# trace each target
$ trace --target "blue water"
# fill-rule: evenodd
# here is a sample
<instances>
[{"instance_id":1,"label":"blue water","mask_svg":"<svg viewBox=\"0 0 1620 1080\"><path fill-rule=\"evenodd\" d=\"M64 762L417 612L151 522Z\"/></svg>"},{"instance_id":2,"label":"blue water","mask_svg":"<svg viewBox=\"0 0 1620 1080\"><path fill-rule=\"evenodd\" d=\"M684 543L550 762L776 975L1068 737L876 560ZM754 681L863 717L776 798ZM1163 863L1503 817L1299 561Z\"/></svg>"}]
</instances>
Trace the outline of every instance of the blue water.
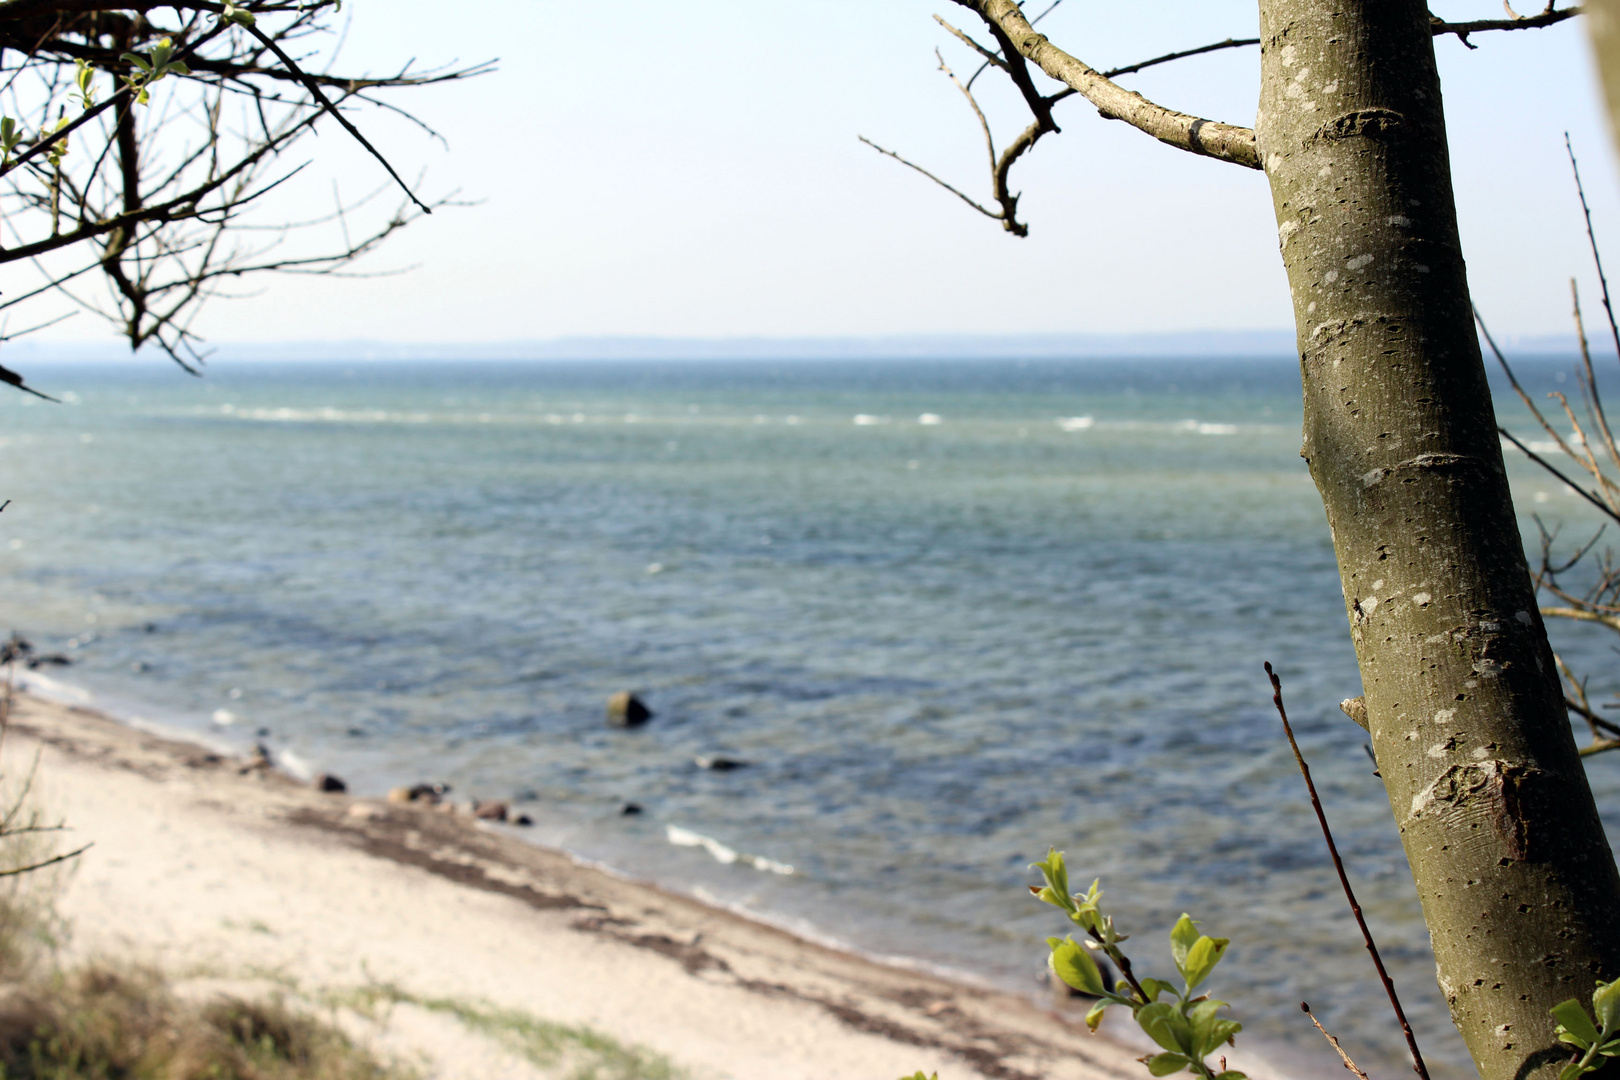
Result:
<instances>
[{"instance_id":1,"label":"blue water","mask_svg":"<svg viewBox=\"0 0 1620 1080\"><path fill-rule=\"evenodd\" d=\"M1148 970L1167 966L1163 934L1183 909L1235 943L1216 985L1268 1052L1302 1070L1338 1068L1296 1009L1305 997L1367 1065L1399 1070L1400 1041L1386 1015L1269 702L1262 660L1275 663L1364 903L1431 1057L1456 1069L1466 1060L1439 998L1415 899L1381 785L1336 701L1360 692L1324 518L1300 458L1297 369L1288 361L223 365L199 381L153 364L40 368L33 381L72 397L60 407L1 394L0 622L77 661L59 674L112 710L246 746L258 730L293 768L334 770L364 794L419 780L448 781L459 794L514 798L539 822L530 836L863 949L937 963L1035 993L1045 936L1062 928L1020 889L1049 843L1067 849L1077 878L1101 877ZM1592 518L1563 487L1514 462L1520 504L1579 532ZM1567 659L1593 673L1595 697L1618 688L1605 634L1555 628ZM644 730L608 730L602 706L620 688L639 691L658 715ZM1620 759L1595 758L1588 770L1620 836ZM700 769L693 758L718 753L751 763L726 774ZM1527 372L1551 386L1558 364Z\"/></svg>"}]
</instances>

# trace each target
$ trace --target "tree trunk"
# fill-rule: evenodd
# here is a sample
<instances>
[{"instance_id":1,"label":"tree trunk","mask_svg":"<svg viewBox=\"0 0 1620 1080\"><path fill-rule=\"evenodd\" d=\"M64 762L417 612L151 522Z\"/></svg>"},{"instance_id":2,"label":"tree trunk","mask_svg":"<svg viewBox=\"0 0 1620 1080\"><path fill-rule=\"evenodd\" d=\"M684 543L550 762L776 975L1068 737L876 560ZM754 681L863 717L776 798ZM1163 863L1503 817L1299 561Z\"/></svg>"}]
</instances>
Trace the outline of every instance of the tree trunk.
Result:
<instances>
[{"instance_id":1,"label":"tree trunk","mask_svg":"<svg viewBox=\"0 0 1620 1080\"><path fill-rule=\"evenodd\" d=\"M1586 0L1587 26L1599 74L1604 88L1611 128L1616 147L1620 149L1620 0Z\"/></svg>"},{"instance_id":2,"label":"tree trunk","mask_svg":"<svg viewBox=\"0 0 1620 1080\"><path fill-rule=\"evenodd\" d=\"M1554 1041L1549 1007L1569 997L1589 998L1595 979L1620 977L1620 882L1577 752L1523 553L1471 310L1455 216L1441 98L1426 4L1419 0L1261 0L1262 90L1256 133L1271 188L1294 305L1304 386L1304 455L1326 506L1360 669L1373 745L1420 895L1436 956L1438 981L1484 1080L1548 1077L1571 1055Z\"/></svg>"}]
</instances>

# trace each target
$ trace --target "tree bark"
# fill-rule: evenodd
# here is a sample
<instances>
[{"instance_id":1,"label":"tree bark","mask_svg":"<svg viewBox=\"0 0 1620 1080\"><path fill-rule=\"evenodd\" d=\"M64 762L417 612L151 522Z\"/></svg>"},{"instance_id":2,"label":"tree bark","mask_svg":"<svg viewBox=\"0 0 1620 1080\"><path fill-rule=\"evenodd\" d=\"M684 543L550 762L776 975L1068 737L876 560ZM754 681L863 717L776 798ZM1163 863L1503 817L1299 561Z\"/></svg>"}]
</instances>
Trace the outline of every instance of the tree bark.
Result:
<instances>
[{"instance_id":1,"label":"tree bark","mask_svg":"<svg viewBox=\"0 0 1620 1080\"><path fill-rule=\"evenodd\" d=\"M1616 147L1620 149L1620 0L1586 0L1587 28L1598 70L1604 89L1612 133Z\"/></svg>"},{"instance_id":2,"label":"tree bark","mask_svg":"<svg viewBox=\"0 0 1620 1080\"><path fill-rule=\"evenodd\" d=\"M1262 89L1256 136L1271 188L1294 305L1304 393L1304 455L1326 506L1363 683L1370 734L1431 932L1439 983L1484 1080L1550 1077L1571 1055L1554 1041L1550 1007L1569 997L1589 998L1595 979L1620 977L1620 881L1576 749L1517 528L1471 308L1456 222L1440 89L1426 4L1419 0L1261 0Z\"/></svg>"}]
</instances>

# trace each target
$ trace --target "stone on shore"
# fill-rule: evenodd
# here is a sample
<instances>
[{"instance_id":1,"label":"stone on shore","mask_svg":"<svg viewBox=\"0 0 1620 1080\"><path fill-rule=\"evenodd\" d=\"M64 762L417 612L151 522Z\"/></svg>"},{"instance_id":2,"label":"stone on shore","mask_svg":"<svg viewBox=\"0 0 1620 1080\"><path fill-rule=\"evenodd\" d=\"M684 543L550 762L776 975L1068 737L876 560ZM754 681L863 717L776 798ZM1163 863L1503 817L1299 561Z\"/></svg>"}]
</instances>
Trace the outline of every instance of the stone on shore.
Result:
<instances>
[{"instance_id":1,"label":"stone on shore","mask_svg":"<svg viewBox=\"0 0 1620 1080\"><path fill-rule=\"evenodd\" d=\"M638 727L646 723L653 715L652 711L634 694L628 691L620 691L610 697L607 704L607 722L610 727L627 728Z\"/></svg>"},{"instance_id":2,"label":"stone on shore","mask_svg":"<svg viewBox=\"0 0 1620 1080\"><path fill-rule=\"evenodd\" d=\"M482 802L475 800L473 804L473 814L476 819L503 822L507 820L509 811L508 804L503 801Z\"/></svg>"},{"instance_id":3,"label":"stone on shore","mask_svg":"<svg viewBox=\"0 0 1620 1080\"><path fill-rule=\"evenodd\" d=\"M415 785L391 788L387 796L387 801L394 803L426 803L432 805L438 804L451 789L449 785L440 783L433 784L419 783Z\"/></svg>"},{"instance_id":4,"label":"stone on shore","mask_svg":"<svg viewBox=\"0 0 1620 1080\"><path fill-rule=\"evenodd\" d=\"M315 791L327 793L345 793L348 785L340 778L334 775L322 772L316 775L311 783Z\"/></svg>"}]
</instances>

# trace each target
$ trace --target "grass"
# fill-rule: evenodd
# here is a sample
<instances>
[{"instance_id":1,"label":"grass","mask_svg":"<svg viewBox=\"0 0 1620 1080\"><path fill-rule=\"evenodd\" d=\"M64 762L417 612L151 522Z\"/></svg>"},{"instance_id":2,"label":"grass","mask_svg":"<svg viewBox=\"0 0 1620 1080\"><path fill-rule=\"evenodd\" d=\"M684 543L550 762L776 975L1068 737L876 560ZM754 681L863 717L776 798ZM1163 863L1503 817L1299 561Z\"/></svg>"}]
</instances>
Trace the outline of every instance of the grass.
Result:
<instances>
[{"instance_id":1,"label":"grass","mask_svg":"<svg viewBox=\"0 0 1620 1080\"><path fill-rule=\"evenodd\" d=\"M457 998L418 996L390 983L372 983L362 988L327 998L330 1004L350 1008L374 1019L389 1006L404 1004L454 1018L468 1029L493 1039L542 1069L561 1073L569 1080L680 1080L687 1075L664 1056L643 1048L625 1045L611 1037L587 1027L542 1020L524 1012Z\"/></svg>"},{"instance_id":2,"label":"grass","mask_svg":"<svg viewBox=\"0 0 1620 1080\"><path fill-rule=\"evenodd\" d=\"M202 1004L178 1000L161 974L146 968L121 969L97 963L75 971L38 979L12 990L0 1003L0 1078L7 1080L403 1080L409 1075L377 1060L333 1027L278 1000L250 1001L222 996Z\"/></svg>"},{"instance_id":3,"label":"grass","mask_svg":"<svg viewBox=\"0 0 1620 1080\"><path fill-rule=\"evenodd\" d=\"M453 1018L468 1030L499 1043L547 1073L572 1080L683 1080L685 1074L664 1057L581 1026L555 1023L486 1003L415 995L393 985L372 983L358 990L312 998L282 971L258 974L279 987L268 999L219 996L203 1002L176 993L168 975L155 969L100 961L65 971L55 965L65 929L53 903L71 868L71 860L30 872L18 872L55 857L63 833L33 808L33 768L17 780L0 773L0 1080L418 1080L418 1073L381 1060L312 1011L347 1009L374 1022L385 1022L388 1008L403 1004ZM229 928L274 935L272 928L256 920ZM0 685L0 741L10 699Z\"/></svg>"},{"instance_id":4,"label":"grass","mask_svg":"<svg viewBox=\"0 0 1620 1080\"><path fill-rule=\"evenodd\" d=\"M65 850L63 830L43 817L32 796L34 768L18 778L0 774L0 1080L414 1080L415 1074L381 1062L332 1025L287 1005L283 997L251 1001L228 996L197 1003L176 996L166 976L154 969L94 962L67 971L57 967L56 954L65 932L54 902L73 864L70 860L29 871ZM9 700L0 688L0 737Z\"/></svg>"}]
</instances>

